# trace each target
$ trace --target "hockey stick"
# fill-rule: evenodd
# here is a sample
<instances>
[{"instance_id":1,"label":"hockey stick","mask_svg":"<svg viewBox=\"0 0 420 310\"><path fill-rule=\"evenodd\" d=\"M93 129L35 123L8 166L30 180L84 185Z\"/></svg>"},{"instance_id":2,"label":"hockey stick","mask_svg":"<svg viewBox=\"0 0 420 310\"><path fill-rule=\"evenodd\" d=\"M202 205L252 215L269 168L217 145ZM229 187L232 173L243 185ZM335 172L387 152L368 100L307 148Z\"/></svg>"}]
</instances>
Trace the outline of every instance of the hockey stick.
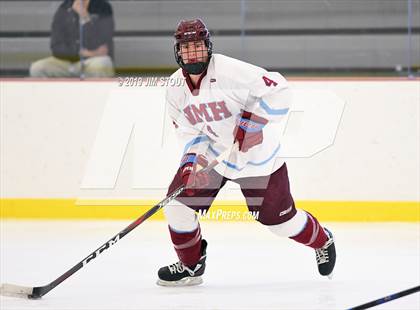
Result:
<instances>
[{"instance_id":1,"label":"hockey stick","mask_svg":"<svg viewBox=\"0 0 420 310\"><path fill-rule=\"evenodd\" d=\"M366 309L385 303L399 298L407 295L415 293L420 291L420 286L418 286L413 288L402 291L399 292L394 294L383 297L367 303L351 308L347 309L350 310L362 310Z\"/></svg>"},{"instance_id":2,"label":"hockey stick","mask_svg":"<svg viewBox=\"0 0 420 310\"><path fill-rule=\"evenodd\" d=\"M33 299L39 299L82 268L106 250L116 243L140 224L164 207L174 199L185 189L185 185L181 185L160 202L145 213L109 240L70 269L53 281L45 286L33 287L22 286L6 283L1 285L0 290L0 295L13 297ZM230 156L231 152L237 149L237 144L234 144L232 148L227 150L221 154L206 167L203 171L208 171Z\"/></svg>"}]
</instances>

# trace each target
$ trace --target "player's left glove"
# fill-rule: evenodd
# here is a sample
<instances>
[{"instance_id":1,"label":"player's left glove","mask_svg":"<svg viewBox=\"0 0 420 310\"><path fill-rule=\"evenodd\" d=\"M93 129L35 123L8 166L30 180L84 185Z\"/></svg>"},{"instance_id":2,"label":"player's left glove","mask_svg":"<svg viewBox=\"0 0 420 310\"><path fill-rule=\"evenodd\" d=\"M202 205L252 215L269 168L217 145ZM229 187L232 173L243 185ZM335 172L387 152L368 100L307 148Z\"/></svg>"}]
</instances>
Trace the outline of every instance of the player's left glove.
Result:
<instances>
[{"instance_id":1,"label":"player's left glove","mask_svg":"<svg viewBox=\"0 0 420 310\"><path fill-rule=\"evenodd\" d=\"M207 186L210 182L210 178L207 172L201 172L200 170L208 166L208 161L204 155L199 155L192 153L187 153L182 158L180 167L181 173L182 183L186 186L185 193L189 196L193 196L197 189L203 188Z\"/></svg>"},{"instance_id":2,"label":"player's left glove","mask_svg":"<svg viewBox=\"0 0 420 310\"><path fill-rule=\"evenodd\" d=\"M262 143L263 139L263 134L262 130L268 122L268 120L252 113L251 112L243 111L241 116L238 119L235 128L233 132L234 138L234 142L239 142L239 150L243 152L247 152L251 148L257 145Z\"/></svg>"}]
</instances>

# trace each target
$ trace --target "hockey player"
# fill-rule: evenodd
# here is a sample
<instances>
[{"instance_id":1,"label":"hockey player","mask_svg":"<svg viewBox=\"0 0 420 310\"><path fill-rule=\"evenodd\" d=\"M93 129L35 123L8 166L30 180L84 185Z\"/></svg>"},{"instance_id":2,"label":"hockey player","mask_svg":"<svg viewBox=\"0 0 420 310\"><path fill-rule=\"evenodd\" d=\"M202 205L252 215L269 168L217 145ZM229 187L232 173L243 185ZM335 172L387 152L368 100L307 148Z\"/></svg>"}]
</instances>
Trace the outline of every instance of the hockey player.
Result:
<instances>
[{"instance_id":1,"label":"hockey player","mask_svg":"<svg viewBox=\"0 0 420 310\"><path fill-rule=\"evenodd\" d=\"M281 130L291 102L291 92L284 77L276 72L269 72L256 66L219 54L213 54L209 31L200 19L181 21L176 28L174 50L176 60L180 67L170 78L177 79L185 79L185 86L168 86L166 95L167 107L177 135L185 146L184 153L178 170L169 188L169 193L182 184L186 184L186 189L177 199L176 203L165 207L164 212L169 224L169 231L179 262L160 268L158 272L158 285L175 286L196 285L201 283L206 264L206 251L207 243L202 237L196 211L209 209L218 192L228 180L238 183L245 198L249 211L258 212L258 221L278 236L287 237L315 250L318 268L321 275L331 276L335 263L335 249L333 236L327 229L323 228L315 217L304 210L296 209L290 190L286 163L276 156L280 148ZM219 154L232 147L235 142L240 150L231 153L230 158L206 173L199 171Z\"/></svg>"}]
</instances>

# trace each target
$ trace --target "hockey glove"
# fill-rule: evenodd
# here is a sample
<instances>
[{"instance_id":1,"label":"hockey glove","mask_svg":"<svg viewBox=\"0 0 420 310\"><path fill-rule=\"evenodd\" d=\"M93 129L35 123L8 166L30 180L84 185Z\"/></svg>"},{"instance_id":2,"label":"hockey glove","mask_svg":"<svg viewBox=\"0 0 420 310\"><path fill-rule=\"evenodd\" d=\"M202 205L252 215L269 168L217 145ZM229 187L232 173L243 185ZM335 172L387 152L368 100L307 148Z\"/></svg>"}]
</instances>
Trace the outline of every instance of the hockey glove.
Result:
<instances>
[{"instance_id":1,"label":"hockey glove","mask_svg":"<svg viewBox=\"0 0 420 310\"><path fill-rule=\"evenodd\" d=\"M192 153L187 153L182 158L180 167L181 173L182 182L186 187L185 192L188 196L192 196L196 193L197 189L206 187L209 183L209 176L207 172L200 172L200 170L208 166L208 161L204 155L199 155Z\"/></svg>"},{"instance_id":2,"label":"hockey glove","mask_svg":"<svg viewBox=\"0 0 420 310\"><path fill-rule=\"evenodd\" d=\"M262 130L264 126L268 123L268 120L252 113L251 112L243 111L241 116L237 120L235 128L233 132L234 138L234 142L238 141L239 145L239 150L243 152L247 152L251 148L262 143L263 139L263 134Z\"/></svg>"}]
</instances>

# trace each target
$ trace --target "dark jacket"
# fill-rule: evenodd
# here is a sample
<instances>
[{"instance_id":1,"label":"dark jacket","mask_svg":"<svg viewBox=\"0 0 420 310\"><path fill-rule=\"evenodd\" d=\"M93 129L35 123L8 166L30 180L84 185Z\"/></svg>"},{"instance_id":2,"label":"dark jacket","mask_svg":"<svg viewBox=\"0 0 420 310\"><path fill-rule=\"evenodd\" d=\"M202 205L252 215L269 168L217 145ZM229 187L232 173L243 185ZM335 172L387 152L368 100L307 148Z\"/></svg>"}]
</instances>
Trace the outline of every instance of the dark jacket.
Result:
<instances>
[{"instance_id":1,"label":"dark jacket","mask_svg":"<svg viewBox=\"0 0 420 310\"><path fill-rule=\"evenodd\" d=\"M79 37L79 16L72 8L73 0L65 0L60 6L56 12L53 19L52 26L51 40L50 44L53 56L64 60L75 61L80 61L79 52L80 44ZM102 0L91 0L89 4L88 11L90 15L90 21L83 25L83 43L82 47L89 50L93 50L106 43L109 51L109 55L113 58L114 54L113 38L114 28L114 23L112 7L108 1Z\"/></svg>"}]
</instances>

